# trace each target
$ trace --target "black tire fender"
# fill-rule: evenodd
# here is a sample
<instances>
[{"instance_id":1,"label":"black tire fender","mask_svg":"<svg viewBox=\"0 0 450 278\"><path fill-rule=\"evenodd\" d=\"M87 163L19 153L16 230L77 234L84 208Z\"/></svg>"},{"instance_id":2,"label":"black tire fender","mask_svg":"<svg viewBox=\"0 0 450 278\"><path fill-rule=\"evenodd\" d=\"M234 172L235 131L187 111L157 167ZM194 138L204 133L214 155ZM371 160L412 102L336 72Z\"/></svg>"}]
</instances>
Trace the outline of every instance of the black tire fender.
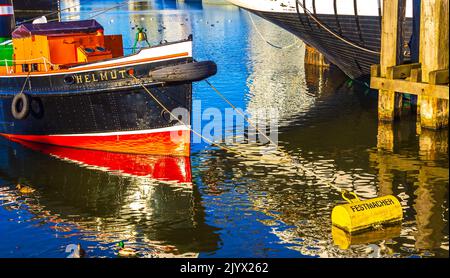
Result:
<instances>
[{"instance_id":1,"label":"black tire fender","mask_svg":"<svg viewBox=\"0 0 450 278\"><path fill-rule=\"evenodd\" d=\"M210 61L204 61L200 62L194 62L165 67L158 69L149 72L149 76L153 81L160 82L170 83L171 82L194 82L203 80L217 73L217 66L214 62Z\"/></svg>"},{"instance_id":2,"label":"black tire fender","mask_svg":"<svg viewBox=\"0 0 450 278\"><path fill-rule=\"evenodd\" d=\"M16 95L15 95L12 101L11 110L13 117L18 120L22 120L26 118L28 115L30 111L30 97L24 93L20 93Z\"/></svg>"}]
</instances>

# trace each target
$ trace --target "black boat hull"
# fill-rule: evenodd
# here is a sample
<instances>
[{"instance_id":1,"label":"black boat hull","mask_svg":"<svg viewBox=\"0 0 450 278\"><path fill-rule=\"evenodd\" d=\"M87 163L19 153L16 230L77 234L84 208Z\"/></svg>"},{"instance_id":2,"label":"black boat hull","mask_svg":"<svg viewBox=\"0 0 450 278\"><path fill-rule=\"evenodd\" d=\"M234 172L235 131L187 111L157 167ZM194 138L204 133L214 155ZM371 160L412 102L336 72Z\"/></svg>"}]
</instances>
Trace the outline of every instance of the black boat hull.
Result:
<instances>
[{"instance_id":1,"label":"black boat hull","mask_svg":"<svg viewBox=\"0 0 450 278\"><path fill-rule=\"evenodd\" d=\"M380 55L372 52L362 50L353 46L338 38L317 24L308 14L302 13L270 12L265 11L249 10L251 12L269 21L294 34L307 44L315 48L324 55L327 60L337 66L351 78L364 78L370 74L370 66L374 64L379 64ZM372 51L379 52L381 47L381 17L377 16L316 14L314 16L334 33L357 45ZM412 18L406 18L404 25L404 30L405 46L407 45L412 34ZM407 46L404 52L408 52Z\"/></svg>"}]
</instances>

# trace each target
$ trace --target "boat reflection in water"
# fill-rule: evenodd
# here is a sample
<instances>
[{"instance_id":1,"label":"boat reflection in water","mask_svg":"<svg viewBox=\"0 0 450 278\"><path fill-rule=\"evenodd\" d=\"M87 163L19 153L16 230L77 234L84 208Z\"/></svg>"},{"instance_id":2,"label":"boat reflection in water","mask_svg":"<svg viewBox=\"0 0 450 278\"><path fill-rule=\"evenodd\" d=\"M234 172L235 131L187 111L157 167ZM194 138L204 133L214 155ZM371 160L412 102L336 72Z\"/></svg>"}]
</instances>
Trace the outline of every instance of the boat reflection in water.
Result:
<instances>
[{"instance_id":1,"label":"boat reflection in water","mask_svg":"<svg viewBox=\"0 0 450 278\"><path fill-rule=\"evenodd\" d=\"M164 181L175 183L191 183L191 173L189 157L165 156L158 156L134 154L106 152L100 151L71 148L66 148L53 145L40 144L24 141L16 141L27 148L47 154L57 158L79 164L88 168L102 170L120 175L130 175L136 177L145 177L157 180L161 182Z\"/></svg>"},{"instance_id":2,"label":"boat reflection in water","mask_svg":"<svg viewBox=\"0 0 450 278\"><path fill-rule=\"evenodd\" d=\"M127 246L135 249L139 257L196 257L201 252L206 252L216 250L219 240L214 228L204 224L204 212L200 204L198 193L192 188L190 162L188 157L165 157L111 153L59 147L26 142L14 143L1 140L0 180L3 180L0 192L0 204L7 214L16 211L18 214L8 215L10 221L18 223L29 222L46 230L39 234L54 233L59 239L67 237L67 244L81 242L83 247L87 248L87 255L112 257L117 253L116 243L123 240ZM54 252L46 250L46 256L55 257L65 256L62 242L55 242ZM22 194L14 188L18 183L28 186L36 191L31 194ZM20 252L35 252L38 246L22 246ZM12 256L28 256L23 253L19 253ZM24 216L24 210L29 214L29 218ZM16 237L20 240L21 234L17 232Z\"/></svg>"}]
</instances>

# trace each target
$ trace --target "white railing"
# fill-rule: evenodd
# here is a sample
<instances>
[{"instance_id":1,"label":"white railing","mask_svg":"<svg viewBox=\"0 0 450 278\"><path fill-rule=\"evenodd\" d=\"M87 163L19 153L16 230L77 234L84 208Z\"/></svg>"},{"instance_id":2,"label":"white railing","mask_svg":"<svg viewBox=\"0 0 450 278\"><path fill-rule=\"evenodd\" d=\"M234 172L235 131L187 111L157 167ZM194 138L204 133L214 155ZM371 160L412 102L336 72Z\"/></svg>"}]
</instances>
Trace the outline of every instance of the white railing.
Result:
<instances>
[{"instance_id":1,"label":"white railing","mask_svg":"<svg viewBox=\"0 0 450 278\"><path fill-rule=\"evenodd\" d=\"M49 70L49 66L51 66L55 67L56 65L51 63L46 57L42 57L38 58L25 60L10 60L6 59L4 60L7 72L7 74L12 74L14 73L14 69L12 67L10 70L9 62L11 62L11 67L19 65L30 64L34 64L30 62L37 61L43 61L43 63L37 63L39 64L43 64L44 66L45 72L48 72Z\"/></svg>"}]
</instances>

